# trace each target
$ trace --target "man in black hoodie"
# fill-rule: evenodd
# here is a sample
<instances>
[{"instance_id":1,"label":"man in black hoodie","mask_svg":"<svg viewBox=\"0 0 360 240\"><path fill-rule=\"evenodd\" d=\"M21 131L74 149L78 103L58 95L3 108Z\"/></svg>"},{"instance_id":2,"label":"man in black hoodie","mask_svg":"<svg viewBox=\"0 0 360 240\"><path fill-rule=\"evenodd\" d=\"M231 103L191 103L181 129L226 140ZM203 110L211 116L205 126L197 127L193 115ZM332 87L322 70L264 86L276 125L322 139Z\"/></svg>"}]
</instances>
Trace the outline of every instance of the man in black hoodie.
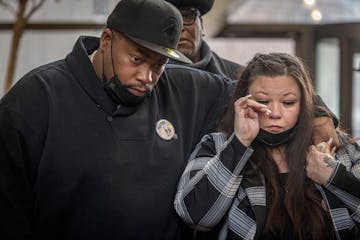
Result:
<instances>
[{"instance_id":1,"label":"man in black hoodie","mask_svg":"<svg viewBox=\"0 0 360 240\"><path fill-rule=\"evenodd\" d=\"M176 8L163 0L121 0L111 13L100 38L81 36L65 59L39 67L25 75L0 101L0 239L100 239L104 240L121 239L191 239L188 233L192 234L179 219L173 207L173 201L179 178L195 145L210 128L230 92L230 81L222 77L179 66L165 66L169 58L189 62L176 48L182 27L182 17Z\"/></svg>"}]
</instances>

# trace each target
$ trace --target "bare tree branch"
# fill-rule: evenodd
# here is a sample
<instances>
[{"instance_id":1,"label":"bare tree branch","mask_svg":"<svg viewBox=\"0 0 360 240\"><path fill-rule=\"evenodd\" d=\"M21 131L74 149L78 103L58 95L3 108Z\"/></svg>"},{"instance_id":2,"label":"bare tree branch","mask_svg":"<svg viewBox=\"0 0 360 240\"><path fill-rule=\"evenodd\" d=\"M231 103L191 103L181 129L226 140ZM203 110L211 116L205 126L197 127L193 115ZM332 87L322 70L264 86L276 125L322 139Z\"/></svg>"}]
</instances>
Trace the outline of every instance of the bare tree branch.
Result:
<instances>
[{"instance_id":1,"label":"bare tree branch","mask_svg":"<svg viewBox=\"0 0 360 240\"><path fill-rule=\"evenodd\" d=\"M17 0L17 10L13 12L15 12L16 19L14 23L13 31L13 35L12 39L7 69L4 88L4 93L8 91L11 87L13 83L14 74L16 69L17 55L21 38L28 22L30 17L42 6L45 0L39 0L39 2L36 0ZM5 0L0 0L0 6L4 6L9 9L10 8L8 3L5 3ZM26 9L31 9L27 15L26 13ZM10 0L13 1L15 0Z\"/></svg>"},{"instance_id":2,"label":"bare tree branch","mask_svg":"<svg viewBox=\"0 0 360 240\"><path fill-rule=\"evenodd\" d=\"M37 0L26 0L31 3L28 3L28 5L32 4L31 5L29 9L33 9L35 7L36 3Z\"/></svg>"},{"instance_id":3,"label":"bare tree branch","mask_svg":"<svg viewBox=\"0 0 360 240\"><path fill-rule=\"evenodd\" d=\"M37 4L36 1L32 1L32 3L33 3L29 13L26 16L27 19L29 19L33 13L37 11L43 4L46 1L44 0L40 0Z\"/></svg>"},{"instance_id":4,"label":"bare tree branch","mask_svg":"<svg viewBox=\"0 0 360 240\"><path fill-rule=\"evenodd\" d=\"M0 0L0 5L4 7L6 9L12 14L13 14L15 17L17 13L15 8L10 4L4 1L5 0Z\"/></svg>"}]
</instances>

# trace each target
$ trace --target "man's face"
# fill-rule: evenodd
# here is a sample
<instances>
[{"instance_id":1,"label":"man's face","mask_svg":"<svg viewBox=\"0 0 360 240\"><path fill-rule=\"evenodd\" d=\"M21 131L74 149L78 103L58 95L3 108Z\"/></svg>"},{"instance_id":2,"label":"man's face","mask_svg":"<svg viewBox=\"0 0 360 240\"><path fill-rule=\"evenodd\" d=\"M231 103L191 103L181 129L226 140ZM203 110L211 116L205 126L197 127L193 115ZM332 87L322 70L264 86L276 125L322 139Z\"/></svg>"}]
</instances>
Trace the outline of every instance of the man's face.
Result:
<instances>
[{"instance_id":1,"label":"man's face","mask_svg":"<svg viewBox=\"0 0 360 240\"><path fill-rule=\"evenodd\" d=\"M168 58L143 47L128 38L120 33L108 30L110 31L106 34L103 33L101 40L105 42L104 51L104 72L107 79L109 79L116 74L123 85L126 86L130 93L137 96L141 96L145 95L147 91L151 90L155 85L164 70Z\"/></svg>"},{"instance_id":2,"label":"man's face","mask_svg":"<svg viewBox=\"0 0 360 240\"><path fill-rule=\"evenodd\" d=\"M177 49L194 62L198 62L200 59L200 50L202 39L202 25L201 18L200 14L198 10L194 8L179 8L180 11L183 17L183 21L184 23L182 31L180 36L180 40L178 44Z\"/></svg>"}]
</instances>

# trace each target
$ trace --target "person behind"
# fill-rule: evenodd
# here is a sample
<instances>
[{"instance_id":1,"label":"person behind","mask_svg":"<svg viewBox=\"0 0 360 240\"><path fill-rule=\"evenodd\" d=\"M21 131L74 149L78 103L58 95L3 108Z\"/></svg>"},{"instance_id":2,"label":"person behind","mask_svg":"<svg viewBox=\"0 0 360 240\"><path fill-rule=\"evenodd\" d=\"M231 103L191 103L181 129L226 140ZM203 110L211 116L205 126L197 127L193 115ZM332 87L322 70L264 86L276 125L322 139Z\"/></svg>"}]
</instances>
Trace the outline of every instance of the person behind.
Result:
<instances>
[{"instance_id":1,"label":"person behind","mask_svg":"<svg viewBox=\"0 0 360 240\"><path fill-rule=\"evenodd\" d=\"M217 74L225 75L231 79L237 79L244 68L243 66L239 64L221 57L211 50L209 46L204 39L203 28L203 23L202 16L213 8L214 0L166 0L178 8L182 15L183 19L183 27L177 49L181 52L194 63L186 65L188 66L206 71Z\"/></svg>"},{"instance_id":2,"label":"person behind","mask_svg":"<svg viewBox=\"0 0 360 240\"><path fill-rule=\"evenodd\" d=\"M230 81L222 77L177 66L165 66L169 58L190 62L176 49L182 26L182 16L176 8L163 0L121 0L109 16L100 38L81 36L65 59L36 68L24 76L0 101L0 232L0 239L157 239L190 239L191 230L183 224L173 208L173 198L176 191L178 180L195 145L208 130L219 109L226 104L218 96L228 96L230 91Z\"/></svg>"},{"instance_id":3,"label":"person behind","mask_svg":"<svg viewBox=\"0 0 360 240\"><path fill-rule=\"evenodd\" d=\"M269 54L257 54L246 67L236 88L233 99L219 127L219 132L205 135L193 152L186 168L180 180L174 204L177 212L182 219L194 228L204 231L217 229L218 239L339 239L354 240L360 238L360 214L358 210L360 206L360 147L355 143L350 141L350 136L338 130L339 146L333 155L330 148L331 140L321 143L316 148L312 143L313 128L312 124L314 108L313 103L314 91L308 74L302 62L297 58L288 54L278 53Z\"/></svg>"},{"instance_id":4,"label":"person behind","mask_svg":"<svg viewBox=\"0 0 360 240\"><path fill-rule=\"evenodd\" d=\"M173 63L182 64L190 67L217 74L220 74L234 80L238 79L245 67L241 65L223 58L211 50L209 46L204 39L202 17L212 9L215 0L165 0L175 5L182 14L183 22L183 27L177 49L187 57L192 60L192 63L185 63L174 60L170 61ZM338 119L329 109L318 94L315 99L316 105L320 107L315 109L317 114L313 123L316 127L316 131L314 131L314 139L319 143L330 137L335 138L334 143L336 143L336 131L335 129L338 125Z\"/></svg>"}]
</instances>

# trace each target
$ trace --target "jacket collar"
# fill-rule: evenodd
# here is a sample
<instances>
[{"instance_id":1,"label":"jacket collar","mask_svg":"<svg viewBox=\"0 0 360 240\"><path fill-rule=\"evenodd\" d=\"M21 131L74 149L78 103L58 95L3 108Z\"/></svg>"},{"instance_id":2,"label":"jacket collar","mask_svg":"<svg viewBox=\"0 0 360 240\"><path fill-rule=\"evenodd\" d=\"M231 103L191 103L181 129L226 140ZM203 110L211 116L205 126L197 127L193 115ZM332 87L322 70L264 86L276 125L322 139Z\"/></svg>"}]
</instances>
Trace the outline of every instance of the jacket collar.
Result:
<instances>
[{"instance_id":1,"label":"jacket collar","mask_svg":"<svg viewBox=\"0 0 360 240\"><path fill-rule=\"evenodd\" d=\"M80 36L76 42L73 48L72 52L69 53L65 59L65 61L68 66L78 82L91 99L94 101L98 108L103 108L107 113L112 113L113 105L114 105L111 100L107 95L103 88L102 84L100 80L97 76L94 68L88 56L97 49L99 45L99 38L94 37L90 37Z\"/></svg>"},{"instance_id":2,"label":"jacket collar","mask_svg":"<svg viewBox=\"0 0 360 240\"><path fill-rule=\"evenodd\" d=\"M98 49L99 45L99 38L94 37L80 36L76 42L71 53L68 54L65 61L68 66L78 82L87 94L94 102L98 108L102 109L110 115L130 115L137 110L133 107L124 107L126 106L117 107L116 104L106 92L104 89L102 81L97 77L95 70L88 56Z\"/></svg>"},{"instance_id":3,"label":"jacket collar","mask_svg":"<svg viewBox=\"0 0 360 240\"><path fill-rule=\"evenodd\" d=\"M210 48L207 43L203 40L201 45L200 52L200 61L197 62L190 65L190 66L195 68L200 69L206 70L212 58L212 52Z\"/></svg>"}]
</instances>

